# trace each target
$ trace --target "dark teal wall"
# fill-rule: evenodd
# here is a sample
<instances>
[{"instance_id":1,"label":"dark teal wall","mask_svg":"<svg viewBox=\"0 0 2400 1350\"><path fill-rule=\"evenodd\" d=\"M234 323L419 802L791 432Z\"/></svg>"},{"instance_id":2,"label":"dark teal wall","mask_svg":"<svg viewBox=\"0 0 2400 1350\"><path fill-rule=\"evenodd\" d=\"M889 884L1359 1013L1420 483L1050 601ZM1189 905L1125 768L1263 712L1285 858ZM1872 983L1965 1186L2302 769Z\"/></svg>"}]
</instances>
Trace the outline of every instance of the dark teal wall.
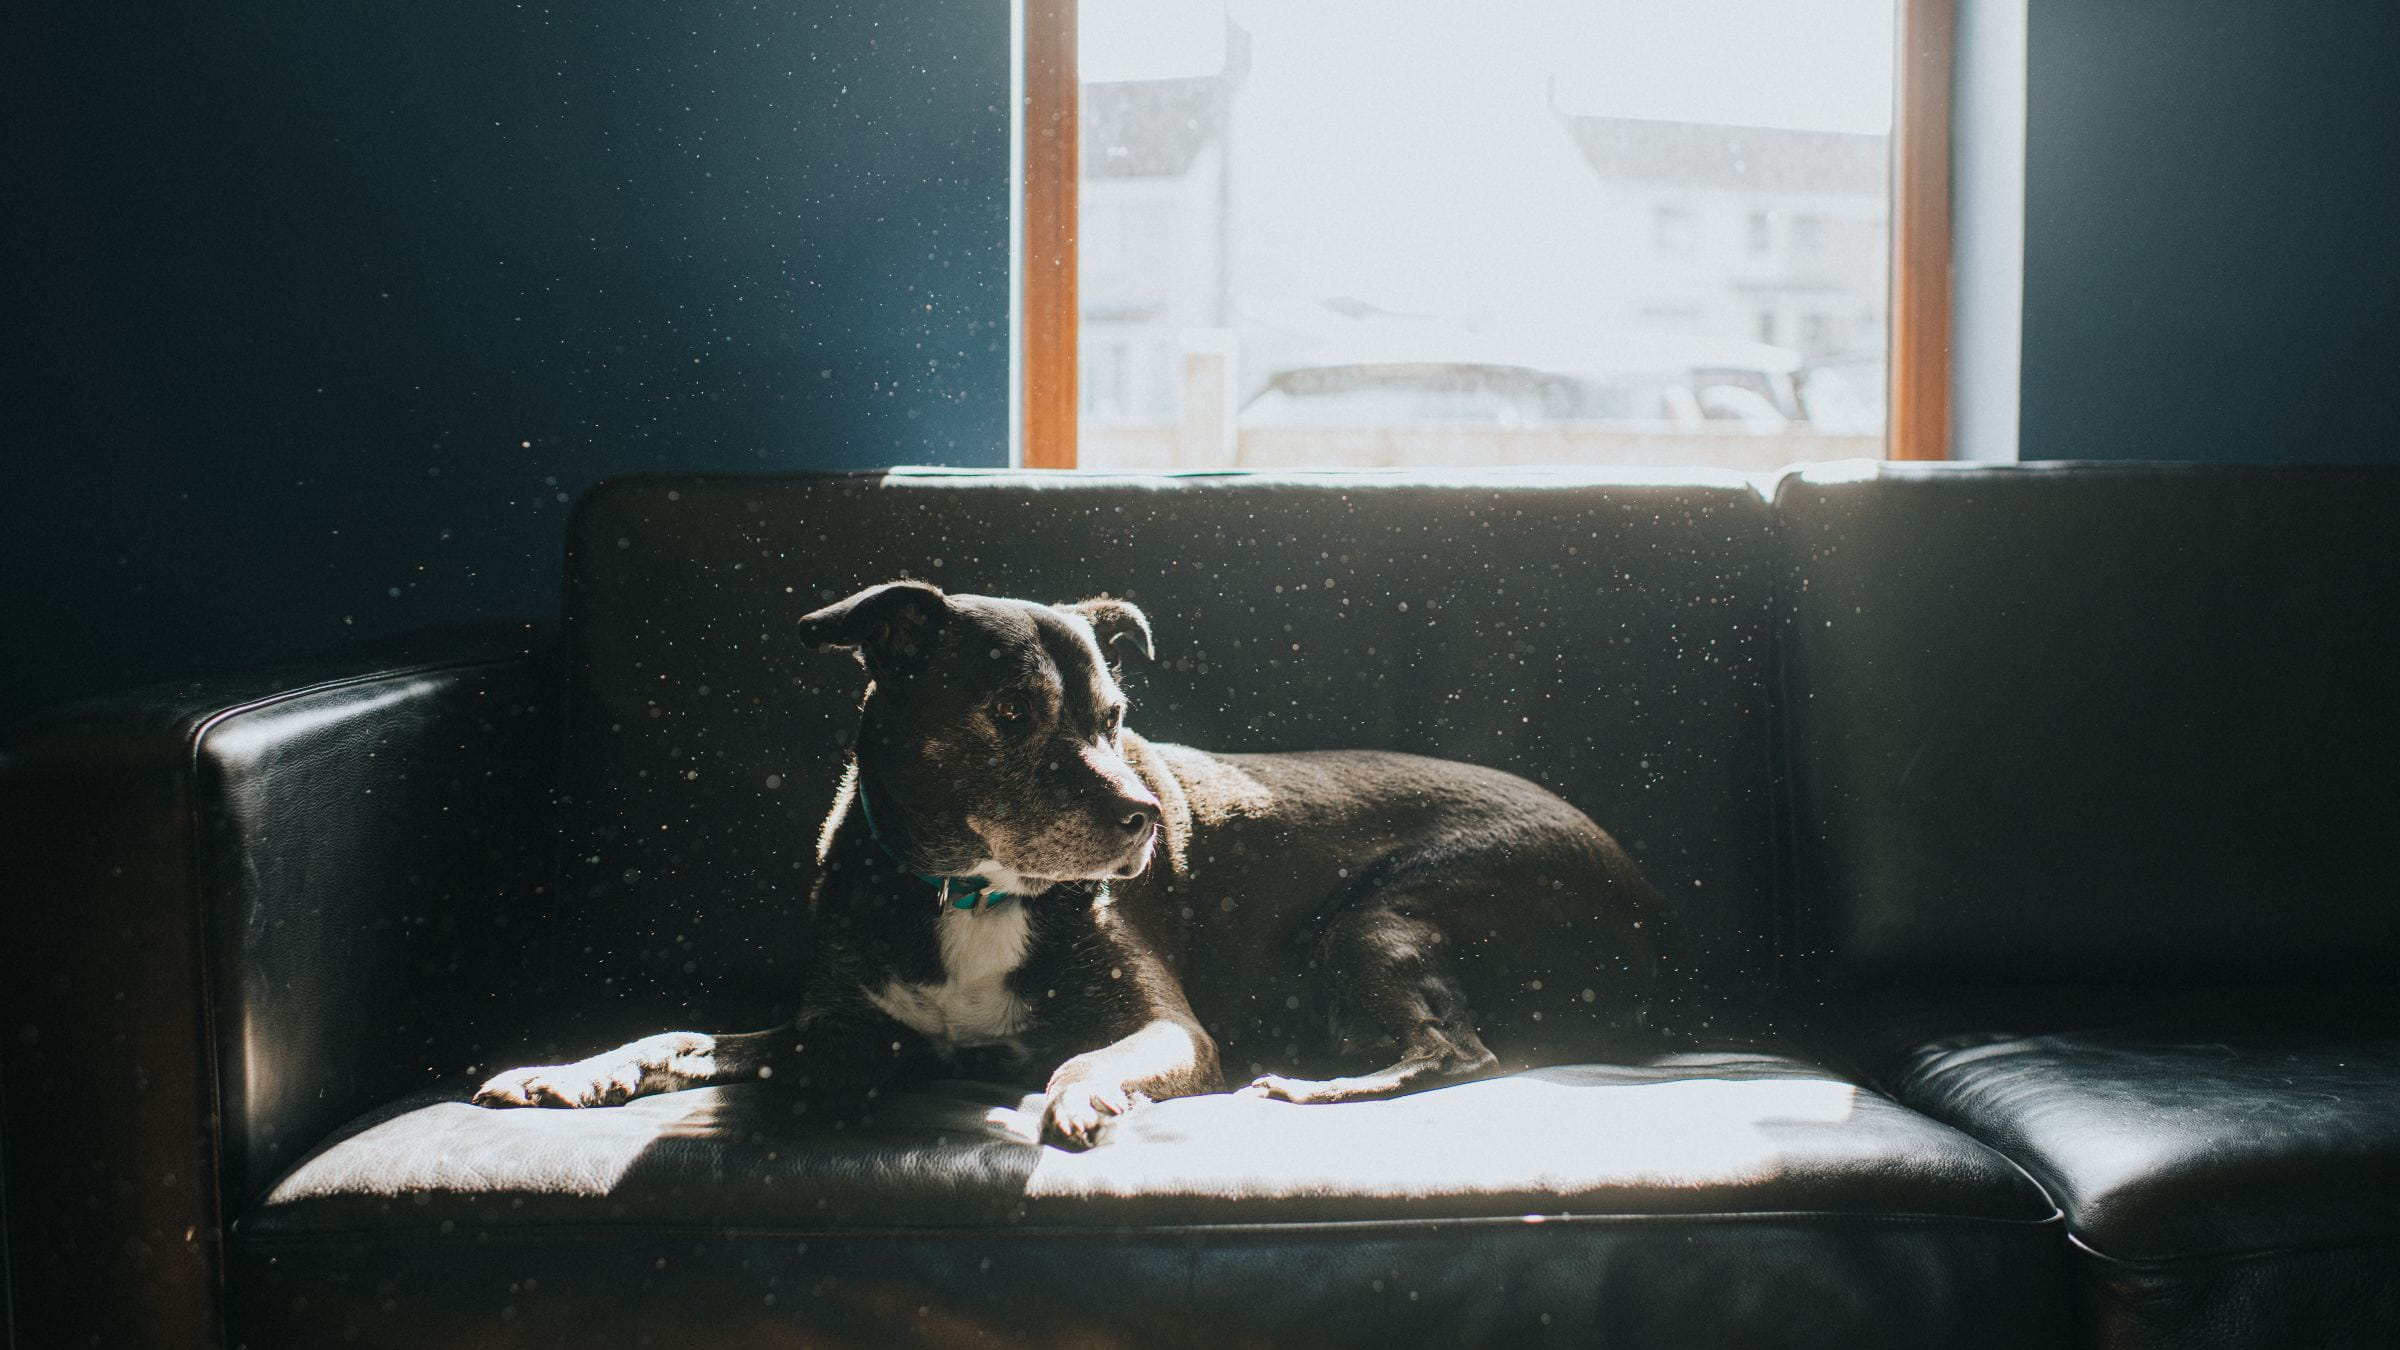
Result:
<instances>
[{"instance_id":1,"label":"dark teal wall","mask_svg":"<svg viewBox=\"0 0 2400 1350\"><path fill-rule=\"evenodd\" d=\"M2022 457L2361 462L2400 460L2400 3L2389 0L2033 0L2030 7L2021 448Z\"/></svg>"},{"instance_id":2,"label":"dark teal wall","mask_svg":"<svg viewBox=\"0 0 2400 1350\"><path fill-rule=\"evenodd\" d=\"M1005 459L1009 8L998 0L896 0L730 7L646 0L535 4L282 2L245 6L59 5L15 23L7 49L10 353L0 531L0 720L70 696L341 645L438 621L555 613L565 495L627 469L862 468L901 462L1001 464Z\"/></svg>"}]
</instances>

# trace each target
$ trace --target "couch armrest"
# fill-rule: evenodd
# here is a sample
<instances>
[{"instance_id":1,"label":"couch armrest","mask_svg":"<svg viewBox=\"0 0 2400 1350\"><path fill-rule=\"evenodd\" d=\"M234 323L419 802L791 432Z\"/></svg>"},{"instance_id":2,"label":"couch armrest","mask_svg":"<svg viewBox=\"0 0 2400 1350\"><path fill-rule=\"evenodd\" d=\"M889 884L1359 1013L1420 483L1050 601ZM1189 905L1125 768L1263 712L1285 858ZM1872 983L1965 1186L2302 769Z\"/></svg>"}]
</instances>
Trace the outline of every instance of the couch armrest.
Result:
<instances>
[{"instance_id":1,"label":"couch armrest","mask_svg":"<svg viewBox=\"0 0 2400 1350\"><path fill-rule=\"evenodd\" d=\"M6 898L5 1042L0 1052L17 1325L30 1344L206 1344L221 1340L219 1238L246 1201L334 1125L380 1101L469 1067L513 1039L521 1002L543 976L548 953L521 940L555 873L554 801L563 687L552 643L481 641L441 656L257 681L173 686L69 708L12 731L0 745L0 897Z\"/></svg>"}]
</instances>

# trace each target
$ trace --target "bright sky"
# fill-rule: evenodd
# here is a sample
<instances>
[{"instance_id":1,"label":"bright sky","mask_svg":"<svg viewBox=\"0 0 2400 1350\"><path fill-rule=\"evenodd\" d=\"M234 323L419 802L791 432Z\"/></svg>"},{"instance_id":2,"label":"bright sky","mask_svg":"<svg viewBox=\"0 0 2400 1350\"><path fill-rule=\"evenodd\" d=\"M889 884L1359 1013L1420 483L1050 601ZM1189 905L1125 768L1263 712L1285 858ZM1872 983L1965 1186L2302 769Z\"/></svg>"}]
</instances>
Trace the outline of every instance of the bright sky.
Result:
<instances>
[{"instance_id":1,"label":"bright sky","mask_svg":"<svg viewBox=\"0 0 2400 1350\"><path fill-rule=\"evenodd\" d=\"M1205 75L1223 68L1225 15L1253 34L1252 67L1241 94L1246 123L1237 182L1240 307L1255 315L1347 295L1395 310L1527 327L1576 322L1621 263L1591 245L1600 189L1557 124L1557 112L1883 134L1891 124L1893 0L1171 0L1081 0L1080 63L1086 81Z\"/></svg>"},{"instance_id":2,"label":"bright sky","mask_svg":"<svg viewBox=\"0 0 2400 1350\"><path fill-rule=\"evenodd\" d=\"M1264 45L1290 42L1359 69L1401 70L1435 61L1448 66L1451 79L1473 71L1487 81L1543 87L1554 77L1562 110L1603 115L1882 134L1891 122L1894 4L1885 0L1510 0L1476 4L1446 0L1096 0L1080 0L1080 60L1085 80L1141 79L1212 73L1223 63L1222 18L1228 13Z\"/></svg>"}]
</instances>

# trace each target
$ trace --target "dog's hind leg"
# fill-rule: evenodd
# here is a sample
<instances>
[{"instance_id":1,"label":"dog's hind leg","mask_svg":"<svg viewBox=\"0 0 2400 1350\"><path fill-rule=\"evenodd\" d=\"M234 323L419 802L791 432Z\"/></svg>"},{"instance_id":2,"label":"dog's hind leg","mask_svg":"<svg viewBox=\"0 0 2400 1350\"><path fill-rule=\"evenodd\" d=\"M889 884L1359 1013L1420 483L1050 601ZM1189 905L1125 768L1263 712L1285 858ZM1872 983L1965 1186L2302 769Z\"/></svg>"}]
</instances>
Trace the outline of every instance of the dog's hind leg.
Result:
<instances>
[{"instance_id":1,"label":"dog's hind leg","mask_svg":"<svg viewBox=\"0 0 2400 1350\"><path fill-rule=\"evenodd\" d=\"M1387 1067L1361 1075L1314 1080L1264 1074L1247 1090L1285 1101L1320 1103L1370 1099L1484 1074L1498 1062L1476 1031L1450 955L1448 937L1437 925L1379 906L1343 916L1331 926L1320 948L1319 969L1333 981L1336 1031L1344 1040L1398 1044L1399 1058Z\"/></svg>"}]
</instances>

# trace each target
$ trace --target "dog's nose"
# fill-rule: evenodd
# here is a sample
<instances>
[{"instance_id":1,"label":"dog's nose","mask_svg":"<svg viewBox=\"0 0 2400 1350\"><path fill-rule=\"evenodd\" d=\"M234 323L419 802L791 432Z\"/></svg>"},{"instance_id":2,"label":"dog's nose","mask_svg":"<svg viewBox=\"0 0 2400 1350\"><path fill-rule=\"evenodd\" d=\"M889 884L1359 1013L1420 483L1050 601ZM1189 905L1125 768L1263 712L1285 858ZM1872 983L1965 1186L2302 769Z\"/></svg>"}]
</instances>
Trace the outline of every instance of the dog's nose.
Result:
<instances>
[{"instance_id":1,"label":"dog's nose","mask_svg":"<svg viewBox=\"0 0 2400 1350\"><path fill-rule=\"evenodd\" d=\"M1141 837L1150 829L1155 818L1154 809L1146 804L1126 800L1119 803L1118 828L1129 839Z\"/></svg>"}]
</instances>

